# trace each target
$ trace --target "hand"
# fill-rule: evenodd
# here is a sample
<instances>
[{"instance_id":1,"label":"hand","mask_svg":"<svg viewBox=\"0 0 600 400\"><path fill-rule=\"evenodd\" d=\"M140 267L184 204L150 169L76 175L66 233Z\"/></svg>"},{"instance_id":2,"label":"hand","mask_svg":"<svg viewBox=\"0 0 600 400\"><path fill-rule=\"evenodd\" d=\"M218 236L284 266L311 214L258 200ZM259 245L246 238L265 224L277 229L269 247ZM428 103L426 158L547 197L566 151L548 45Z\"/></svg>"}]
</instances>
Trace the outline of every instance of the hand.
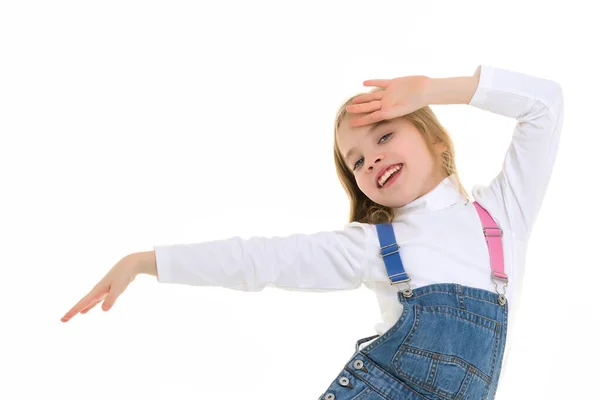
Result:
<instances>
[{"instance_id":1,"label":"hand","mask_svg":"<svg viewBox=\"0 0 600 400\"><path fill-rule=\"evenodd\" d=\"M141 271L140 270L140 261L135 253L127 256L120 260L87 295L82 298L78 303L61 318L61 322L68 322L71 318L79 313L85 314L100 302L104 301L102 309L107 312L114 304L117 299Z\"/></svg>"},{"instance_id":2,"label":"hand","mask_svg":"<svg viewBox=\"0 0 600 400\"><path fill-rule=\"evenodd\" d=\"M406 115L428 105L427 94L431 81L427 76L407 76L393 79L384 79L368 80L363 83L364 86L371 86L384 88L384 90L357 96L346 109L350 113L368 113L368 115L352 119L352 126L359 126L368 125L383 120L387 120Z\"/></svg>"}]
</instances>

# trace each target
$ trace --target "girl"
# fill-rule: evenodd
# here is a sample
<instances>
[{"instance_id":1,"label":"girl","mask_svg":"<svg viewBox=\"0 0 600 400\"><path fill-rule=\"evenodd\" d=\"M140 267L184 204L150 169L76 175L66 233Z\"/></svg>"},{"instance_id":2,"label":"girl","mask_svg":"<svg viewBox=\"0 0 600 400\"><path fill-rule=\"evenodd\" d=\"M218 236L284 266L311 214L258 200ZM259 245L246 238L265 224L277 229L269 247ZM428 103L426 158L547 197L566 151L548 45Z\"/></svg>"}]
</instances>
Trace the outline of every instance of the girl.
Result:
<instances>
[{"instance_id":1,"label":"girl","mask_svg":"<svg viewBox=\"0 0 600 400\"><path fill-rule=\"evenodd\" d=\"M204 243L155 246L153 251L128 254L113 267L101 281L62 318L63 323L103 302L102 309L108 311L134 278L141 273L153 274L159 282L226 287L246 291L261 291L266 285L299 290L334 290L358 288L362 284L373 290L380 304L382 321L375 326L377 335L359 340L351 358L319 399L494 399L507 353L506 346L519 302L527 243L551 176L562 126L563 104L561 87L555 82L486 65L478 67L472 76L437 79L417 75L363 83L376 89L349 99L336 114L334 137L334 156L338 176L350 200L350 223L338 231L244 240L237 237ZM475 202L470 202L457 174L452 141L428 105L434 104L466 104L517 120L502 170L487 186L477 186L472 192Z\"/></svg>"}]
</instances>

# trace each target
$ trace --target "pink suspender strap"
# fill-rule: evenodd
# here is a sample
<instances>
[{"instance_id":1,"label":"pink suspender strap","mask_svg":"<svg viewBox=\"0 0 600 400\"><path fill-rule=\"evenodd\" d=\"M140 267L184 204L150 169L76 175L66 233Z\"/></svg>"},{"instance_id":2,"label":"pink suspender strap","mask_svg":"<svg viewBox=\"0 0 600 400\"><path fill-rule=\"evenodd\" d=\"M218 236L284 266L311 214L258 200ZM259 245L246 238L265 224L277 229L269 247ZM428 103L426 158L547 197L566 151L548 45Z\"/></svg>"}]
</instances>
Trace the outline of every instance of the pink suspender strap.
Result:
<instances>
[{"instance_id":1,"label":"pink suspender strap","mask_svg":"<svg viewBox=\"0 0 600 400\"><path fill-rule=\"evenodd\" d=\"M492 280L495 279L508 283L508 277L504 271L504 261L502 239L503 231L496 223L489 213L481 205L474 201L474 205L481 221L484 235L487 242L491 262L492 274ZM504 294L499 293L500 297L499 301L502 306L505 302ZM492 229L492 232L487 231Z\"/></svg>"}]
</instances>

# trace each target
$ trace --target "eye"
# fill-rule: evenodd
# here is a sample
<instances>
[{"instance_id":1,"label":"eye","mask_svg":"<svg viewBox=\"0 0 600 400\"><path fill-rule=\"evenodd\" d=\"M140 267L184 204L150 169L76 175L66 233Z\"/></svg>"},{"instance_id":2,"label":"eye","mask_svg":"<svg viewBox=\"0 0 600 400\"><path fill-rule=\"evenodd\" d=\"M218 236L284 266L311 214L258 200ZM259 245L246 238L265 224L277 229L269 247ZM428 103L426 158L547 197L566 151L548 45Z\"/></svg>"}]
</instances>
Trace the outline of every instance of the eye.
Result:
<instances>
[{"instance_id":1,"label":"eye","mask_svg":"<svg viewBox=\"0 0 600 400\"><path fill-rule=\"evenodd\" d=\"M388 137L392 135L392 133L389 133L384 135L380 138L379 143L383 142L382 141L382 140L387 141ZM358 164L364 160L361 157L354 165L354 166L353 170L357 169L360 165Z\"/></svg>"},{"instance_id":2,"label":"eye","mask_svg":"<svg viewBox=\"0 0 600 400\"><path fill-rule=\"evenodd\" d=\"M392 133L388 133L388 134L383 135L380 140L380 143L382 139L386 138L386 141L388 137L392 135Z\"/></svg>"}]
</instances>

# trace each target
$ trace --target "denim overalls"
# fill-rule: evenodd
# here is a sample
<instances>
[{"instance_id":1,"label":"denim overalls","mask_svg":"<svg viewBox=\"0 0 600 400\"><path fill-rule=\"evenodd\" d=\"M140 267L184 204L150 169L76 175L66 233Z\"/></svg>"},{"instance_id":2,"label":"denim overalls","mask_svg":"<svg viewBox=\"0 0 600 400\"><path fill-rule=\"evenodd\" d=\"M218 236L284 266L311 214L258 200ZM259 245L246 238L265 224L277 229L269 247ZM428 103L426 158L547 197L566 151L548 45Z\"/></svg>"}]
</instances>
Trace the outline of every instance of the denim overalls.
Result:
<instances>
[{"instance_id":1,"label":"denim overalls","mask_svg":"<svg viewBox=\"0 0 600 400\"><path fill-rule=\"evenodd\" d=\"M392 285L403 283L408 287L398 294L398 299L403 305L403 311L398 322L381 336L377 335L359 340L356 345L356 352L319 400L388 400L392 399L423 400L460 399L471 400L494 399L499 378L506 339L508 310L505 294L508 280L504 272L504 263L502 249L502 232L493 219L478 203L473 202L481 220L490 255L492 268L492 280L496 287L496 293L481 289L450 283L433 284L411 290L409 277L405 273L391 224L378 224L377 229L382 256ZM504 293L499 293L495 279L504 283ZM359 345L376 338L374 342L359 350Z\"/></svg>"}]
</instances>

